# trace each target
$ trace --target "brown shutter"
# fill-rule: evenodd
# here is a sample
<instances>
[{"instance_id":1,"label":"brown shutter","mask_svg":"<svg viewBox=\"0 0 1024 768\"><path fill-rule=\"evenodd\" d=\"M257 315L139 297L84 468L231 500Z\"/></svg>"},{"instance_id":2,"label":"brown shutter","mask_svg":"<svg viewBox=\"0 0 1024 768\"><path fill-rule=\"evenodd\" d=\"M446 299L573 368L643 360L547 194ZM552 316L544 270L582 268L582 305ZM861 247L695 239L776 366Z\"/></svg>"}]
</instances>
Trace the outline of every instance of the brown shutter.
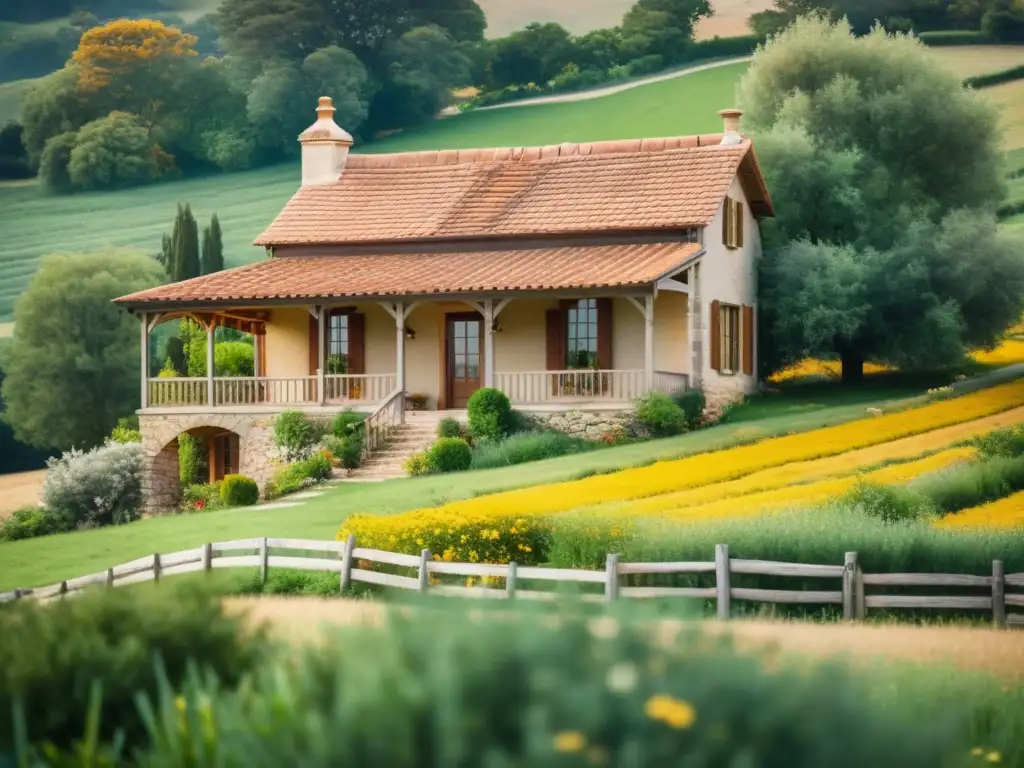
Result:
<instances>
[{"instance_id":1,"label":"brown shutter","mask_svg":"<svg viewBox=\"0 0 1024 768\"><path fill-rule=\"evenodd\" d=\"M564 370L566 366L565 353L565 338L566 332L563 313L560 308L546 310L546 370Z\"/></svg>"},{"instance_id":2,"label":"brown shutter","mask_svg":"<svg viewBox=\"0 0 1024 768\"><path fill-rule=\"evenodd\" d=\"M723 209L723 232L722 234L723 242L726 246L730 245L731 220L732 218L732 198L726 197Z\"/></svg>"},{"instance_id":3,"label":"brown shutter","mask_svg":"<svg viewBox=\"0 0 1024 768\"><path fill-rule=\"evenodd\" d=\"M710 359L710 366L713 370L721 372L721 330L720 328L721 314L718 300L713 300L710 305L710 328L709 337Z\"/></svg>"},{"instance_id":4,"label":"brown shutter","mask_svg":"<svg viewBox=\"0 0 1024 768\"><path fill-rule=\"evenodd\" d=\"M318 321L316 317L310 316L309 319L309 375L316 375L319 364L319 332Z\"/></svg>"},{"instance_id":5,"label":"brown shutter","mask_svg":"<svg viewBox=\"0 0 1024 768\"><path fill-rule=\"evenodd\" d=\"M611 298L600 298L595 301L598 315L597 342L597 356L598 368L602 370L613 370L613 314L612 309L613 303Z\"/></svg>"},{"instance_id":6,"label":"brown shutter","mask_svg":"<svg viewBox=\"0 0 1024 768\"><path fill-rule=\"evenodd\" d=\"M736 247L742 248L744 244L744 204L738 200L736 203L735 223L736 235Z\"/></svg>"},{"instance_id":7,"label":"brown shutter","mask_svg":"<svg viewBox=\"0 0 1024 768\"><path fill-rule=\"evenodd\" d=\"M365 374L365 315L361 313L353 313L348 315L348 372L352 374Z\"/></svg>"},{"instance_id":8,"label":"brown shutter","mask_svg":"<svg viewBox=\"0 0 1024 768\"><path fill-rule=\"evenodd\" d=\"M742 329L741 333L742 341L742 372L747 375L754 375L754 318L753 307L748 305L743 305L742 310Z\"/></svg>"}]
</instances>

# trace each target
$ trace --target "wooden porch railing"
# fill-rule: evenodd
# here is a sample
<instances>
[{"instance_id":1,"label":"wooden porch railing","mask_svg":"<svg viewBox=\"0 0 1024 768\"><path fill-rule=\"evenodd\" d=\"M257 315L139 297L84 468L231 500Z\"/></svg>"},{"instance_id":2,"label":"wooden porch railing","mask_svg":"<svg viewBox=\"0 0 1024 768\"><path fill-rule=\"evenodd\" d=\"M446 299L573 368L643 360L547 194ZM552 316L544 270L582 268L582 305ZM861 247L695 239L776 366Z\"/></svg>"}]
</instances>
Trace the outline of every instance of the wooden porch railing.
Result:
<instances>
[{"instance_id":1,"label":"wooden porch railing","mask_svg":"<svg viewBox=\"0 0 1024 768\"><path fill-rule=\"evenodd\" d=\"M396 428L405 422L405 394L403 390L396 389L379 405L373 413L362 422L364 431L363 450L363 459L367 458L384 444Z\"/></svg>"},{"instance_id":2,"label":"wooden porch railing","mask_svg":"<svg viewBox=\"0 0 1024 768\"><path fill-rule=\"evenodd\" d=\"M513 404L555 403L570 400L603 399L617 401L628 401L643 394L645 390L645 372L641 370L598 370L582 369L555 371L494 373L495 387L506 393Z\"/></svg>"},{"instance_id":3,"label":"wooden porch railing","mask_svg":"<svg viewBox=\"0 0 1024 768\"><path fill-rule=\"evenodd\" d=\"M685 391L689 389L689 375L684 373L680 373L664 371L655 371L654 374L652 390L670 395L679 392Z\"/></svg>"},{"instance_id":4,"label":"wooden porch railing","mask_svg":"<svg viewBox=\"0 0 1024 768\"><path fill-rule=\"evenodd\" d=\"M319 403L317 375L293 377L218 377L214 379L215 406L262 405L310 405ZM357 402L371 404L383 400L395 387L395 374L376 374L372 375L329 375L325 377L325 402L333 403ZM153 378L149 380L149 407L208 406L208 380L204 377L186 378Z\"/></svg>"}]
</instances>

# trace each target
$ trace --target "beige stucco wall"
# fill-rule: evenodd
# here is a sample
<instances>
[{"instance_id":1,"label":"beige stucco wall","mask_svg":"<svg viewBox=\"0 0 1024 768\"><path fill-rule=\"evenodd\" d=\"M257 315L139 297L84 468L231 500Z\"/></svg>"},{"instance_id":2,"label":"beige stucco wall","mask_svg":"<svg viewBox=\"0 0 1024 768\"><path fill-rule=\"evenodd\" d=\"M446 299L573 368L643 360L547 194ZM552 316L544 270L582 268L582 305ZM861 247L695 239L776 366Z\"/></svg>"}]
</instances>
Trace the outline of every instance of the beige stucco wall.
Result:
<instances>
[{"instance_id":1,"label":"beige stucco wall","mask_svg":"<svg viewBox=\"0 0 1024 768\"><path fill-rule=\"evenodd\" d=\"M729 249L725 247L722 234L722 218L724 214L724 200L713 222L704 231L705 254L701 266L702 336L704 341L703 368L703 387L706 392L728 396L756 391L757 347L754 343L754 375L734 374L720 374L710 368L710 304L715 300L727 304L756 306L756 263L761 251L761 244L758 224L751 212L749 203L738 179L734 179L728 195L744 202L744 246L740 249ZM756 343L756 308L754 334ZM743 343L741 322L741 350Z\"/></svg>"},{"instance_id":2,"label":"beige stucco wall","mask_svg":"<svg viewBox=\"0 0 1024 768\"><path fill-rule=\"evenodd\" d=\"M269 319L266 325L266 336L265 349L266 355L265 368L267 376L271 378L283 378L309 375L309 311L304 307L279 307L271 310Z\"/></svg>"},{"instance_id":3,"label":"beige stucco wall","mask_svg":"<svg viewBox=\"0 0 1024 768\"><path fill-rule=\"evenodd\" d=\"M444 326L446 314L472 311L468 305L456 302L424 302L416 307L405 324L415 332L415 339L406 339L406 383L408 392L428 395L430 408L436 408L444 388ZM546 311L559 305L557 299L512 300L499 315L500 332L494 335L495 357L494 369L497 373L546 371ZM308 375L309 347L309 315L304 307L273 309L267 327L266 356L267 375L271 377L292 377ZM662 291L655 300L655 369L688 373L690 352L687 331L687 295ZM371 302L349 303L343 306L352 307L366 316L366 374L393 374L397 371L395 326L393 317L379 304ZM642 314L626 298L615 298L612 303L613 320L612 367L624 370L642 370L644 366L644 327Z\"/></svg>"}]
</instances>

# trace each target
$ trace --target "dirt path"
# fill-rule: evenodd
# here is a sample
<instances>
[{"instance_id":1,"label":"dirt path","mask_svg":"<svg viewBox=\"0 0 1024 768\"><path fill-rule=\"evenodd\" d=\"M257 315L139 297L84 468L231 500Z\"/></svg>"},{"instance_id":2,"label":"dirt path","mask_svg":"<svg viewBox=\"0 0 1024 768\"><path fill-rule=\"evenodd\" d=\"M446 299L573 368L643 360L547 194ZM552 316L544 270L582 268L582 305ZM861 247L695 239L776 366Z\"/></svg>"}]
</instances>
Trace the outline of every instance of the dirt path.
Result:
<instances>
[{"instance_id":1,"label":"dirt path","mask_svg":"<svg viewBox=\"0 0 1024 768\"><path fill-rule=\"evenodd\" d=\"M798 622L738 621L731 622L704 621L703 628L711 633L732 632L739 647L750 650L774 646L786 653L823 658L845 655L864 660L912 661L926 663L949 663L963 669L1015 676L1024 674L1024 632L961 626L920 626ZM229 611L244 611L256 623L267 622L278 637L291 642L308 642L317 638L321 629L333 626L379 624L389 609L383 604L363 600L293 597L245 597L226 600ZM686 625L682 622L666 622L664 628L669 637Z\"/></svg>"},{"instance_id":2,"label":"dirt path","mask_svg":"<svg viewBox=\"0 0 1024 768\"><path fill-rule=\"evenodd\" d=\"M39 502L46 470L33 471L4 475L0 475L0 519L6 518L9 514L22 507L33 505Z\"/></svg>"},{"instance_id":3,"label":"dirt path","mask_svg":"<svg viewBox=\"0 0 1024 768\"><path fill-rule=\"evenodd\" d=\"M580 101L603 97L638 87L720 67L748 61L753 58L748 56L719 61L641 78L624 83L590 90L545 96L474 109L478 112L516 107L555 103Z\"/></svg>"}]
</instances>

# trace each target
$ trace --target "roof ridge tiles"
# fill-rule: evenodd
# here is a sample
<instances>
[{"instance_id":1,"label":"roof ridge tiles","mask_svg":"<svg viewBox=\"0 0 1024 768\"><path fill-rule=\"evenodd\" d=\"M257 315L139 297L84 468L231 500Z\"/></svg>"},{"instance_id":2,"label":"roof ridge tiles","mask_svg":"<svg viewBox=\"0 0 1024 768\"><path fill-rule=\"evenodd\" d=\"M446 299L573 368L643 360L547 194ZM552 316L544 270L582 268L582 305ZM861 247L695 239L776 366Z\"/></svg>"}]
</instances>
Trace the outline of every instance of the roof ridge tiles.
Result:
<instances>
[{"instance_id":1,"label":"roof ridge tiles","mask_svg":"<svg viewBox=\"0 0 1024 768\"><path fill-rule=\"evenodd\" d=\"M347 168L361 170L418 167L431 167L488 163L529 162L568 158L615 154L629 155L699 149L747 150L751 143L748 139L739 145L721 146L722 133L686 136L607 140L592 142L566 142L551 145L444 150L427 150L381 154L353 154L348 158Z\"/></svg>"}]
</instances>

